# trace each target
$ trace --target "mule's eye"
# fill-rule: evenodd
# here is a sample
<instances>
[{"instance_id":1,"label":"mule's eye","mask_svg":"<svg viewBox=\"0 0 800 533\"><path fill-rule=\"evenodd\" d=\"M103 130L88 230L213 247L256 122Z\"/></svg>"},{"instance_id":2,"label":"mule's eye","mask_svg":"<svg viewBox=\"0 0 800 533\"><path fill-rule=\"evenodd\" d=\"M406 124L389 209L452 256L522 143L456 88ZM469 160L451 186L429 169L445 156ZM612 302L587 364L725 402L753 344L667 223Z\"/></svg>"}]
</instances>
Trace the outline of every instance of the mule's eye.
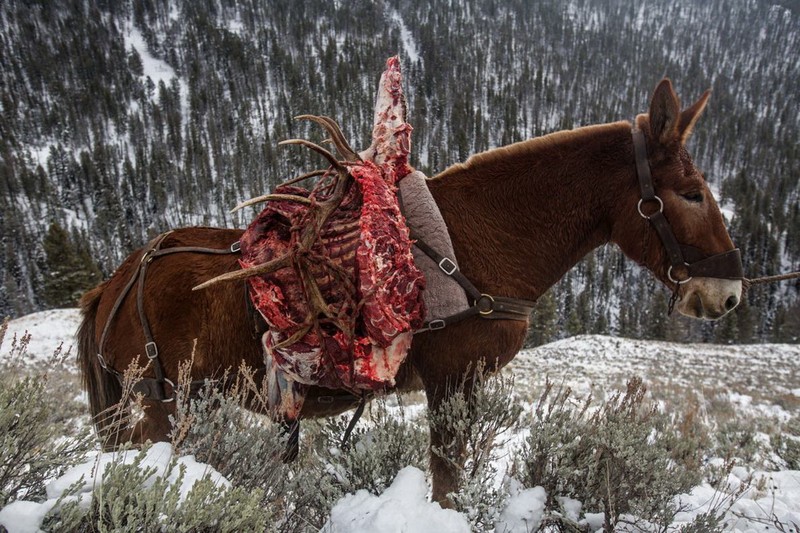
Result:
<instances>
[{"instance_id":1,"label":"mule's eye","mask_svg":"<svg viewBox=\"0 0 800 533\"><path fill-rule=\"evenodd\" d=\"M681 196L688 201L695 203L703 203L703 195L700 191L690 192L691 193L682 194Z\"/></svg>"}]
</instances>

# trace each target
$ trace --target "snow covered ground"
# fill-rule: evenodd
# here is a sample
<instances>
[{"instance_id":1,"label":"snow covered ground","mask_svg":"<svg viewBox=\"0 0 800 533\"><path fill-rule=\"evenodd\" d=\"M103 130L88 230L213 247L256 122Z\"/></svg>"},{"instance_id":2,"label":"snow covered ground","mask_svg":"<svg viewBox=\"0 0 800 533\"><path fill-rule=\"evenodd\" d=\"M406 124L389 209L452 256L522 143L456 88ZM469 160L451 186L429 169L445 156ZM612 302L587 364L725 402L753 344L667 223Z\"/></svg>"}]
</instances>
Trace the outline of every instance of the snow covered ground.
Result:
<instances>
[{"instance_id":1,"label":"snow covered ground","mask_svg":"<svg viewBox=\"0 0 800 533\"><path fill-rule=\"evenodd\" d=\"M723 346L642 341L595 336L579 336L520 353L507 370L515 375L515 386L522 397L535 398L546 379L572 387L578 393L602 394L623 384L633 375L640 375L653 391L670 390L675 394L688 394L724 396L735 406L738 414L779 422L800 415L800 345ZM365 532L467 532L471 529L465 516L428 501L428 484L422 471L409 466L399 472L392 485L379 497L360 490L341 499L333 509L324 531L342 533ZM750 480L749 487L729 508L727 530L741 532L783 531L769 520L776 518L786 526L785 531L797 531L792 524L800 524L800 471L756 471L737 466L727 480L732 488ZM0 350L0 360L11 356L13 341L30 333L27 361L47 361L59 347L70 362L79 315L75 309L41 312L11 321ZM65 488L85 474L87 483L80 497L85 499L111 458L110 454L97 454L49 484L45 502L15 502L0 510L0 523L11 532L36 531L41 519ZM495 532L534 532L541 521L546 496L542 488L513 489L495 527ZM686 523L718 502L721 495L706 483L679 497L689 510L678 515L675 526ZM229 483L209 466L187 457L178 459L186 468L181 491L185 495L191 481L210 475L219 485ZM172 449L161 443L150 450L146 464L163 471ZM602 526L602 515L587 515L582 523L594 531ZM576 516L581 503L572 501Z\"/></svg>"},{"instance_id":2,"label":"snow covered ground","mask_svg":"<svg viewBox=\"0 0 800 533\"><path fill-rule=\"evenodd\" d=\"M47 362L59 348L62 356L66 359L75 352L75 336L80 320L78 309L55 309L32 314L10 321L0 351L0 360L10 357L13 345L26 338L27 345L27 361ZM72 364L71 369L78 370Z\"/></svg>"},{"instance_id":3,"label":"snow covered ground","mask_svg":"<svg viewBox=\"0 0 800 533\"><path fill-rule=\"evenodd\" d=\"M774 344L736 345L686 344L618 338L595 335L583 335L562 340L531 350L521 351L509 366L515 375L517 390L534 394L547 378L557 384L565 383L577 392L598 394L609 388L619 389L633 375L640 376L652 391L672 390L700 394L713 394L729 392L732 400L755 409L767 409L762 414L786 417L800 412L789 413L771 401L781 396L795 398L800 402L800 345Z\"/></svg>"}]
</instances>

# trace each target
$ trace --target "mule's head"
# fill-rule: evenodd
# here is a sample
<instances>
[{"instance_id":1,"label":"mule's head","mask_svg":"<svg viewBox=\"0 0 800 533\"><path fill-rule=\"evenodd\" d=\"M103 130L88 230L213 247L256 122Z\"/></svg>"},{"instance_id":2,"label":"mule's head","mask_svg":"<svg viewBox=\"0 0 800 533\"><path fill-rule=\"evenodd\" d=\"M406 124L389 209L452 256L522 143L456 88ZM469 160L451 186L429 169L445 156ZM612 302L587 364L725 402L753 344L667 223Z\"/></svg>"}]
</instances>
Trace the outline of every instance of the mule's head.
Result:
<instances>
[{"instance_id":1,"label":"mule's head","mask_svg":"<svg viewBox=\"0 0 800 533\"><path fill-rule=\"evenodd\" d=\"M698 101L683 111L670 82L665 79L656 87L648 114L637 116L635 127L643 132L646 152L656 199L639 202L642 196L641 169L637 170L637 182L624 200L625 221L614 225L615 239L627 254L651 270L664 283L677 292L676 309L686 316L712 320L720 318L738 305L742 296L741 263L724 223L723 218L703 175L694 164L685 146L695 124L706 105L710 92L706 91ZM659 211L674 237L672 246L668 243L670 239L658 225ZM676 244L682 259L676 263Z\"/></svg>"}]
</instances>

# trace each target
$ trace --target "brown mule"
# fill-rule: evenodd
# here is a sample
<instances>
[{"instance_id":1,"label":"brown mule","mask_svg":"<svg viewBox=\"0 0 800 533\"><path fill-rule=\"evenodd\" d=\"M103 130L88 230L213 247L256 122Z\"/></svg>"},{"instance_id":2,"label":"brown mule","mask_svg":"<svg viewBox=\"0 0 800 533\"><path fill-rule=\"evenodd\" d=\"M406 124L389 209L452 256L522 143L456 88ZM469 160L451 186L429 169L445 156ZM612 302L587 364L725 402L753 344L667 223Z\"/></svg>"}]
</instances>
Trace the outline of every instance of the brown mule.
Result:
<instances>
[{"instance_id":1,"label":"brown mule","mask_svg":"<svg viewBox=\"0 0 800 533\"><path fill-rule=\"evenodd\" d=\"M732 268L717 276L714 268L696 269L675 258L659 224L643 222L642 216L653 217L660 211L677 247L693 250L691 261L732 253L734 248L714 198L684 145L707 101L708 93L683 112L669 81L663 80L654 93L648 114L637 116L635 127L644 134L647 166L657 201L644 195L637 169L631 123L619 122L556 133L485 152L453 166L428 182L450 232L461 270L484 294L536 300L590 250L614 241L627 256L646 267L677 294L677 310L695 318L718 319L738 304L743 284ZM159 356L166 378L176 380L179 362L189 357L196 343L192 379L216 378L243 363L255 368L262 367L261 344L253 335L253 320L247 308L243 283L219 284L198 292L191 288L211 278L238 268L236 254L212 255L188 252L157 257L149 268L143 291L142 305L159 346ZM110 370L106 370L98 357L100 337L117 299L138 267L145 250L140 250L131 255L108 281L86 294L82 301L83 321L79 333L79 362L98 430L106 442L166 440L173 404L146 399L144 419L131 428L118 428L103 421L102 412L122 399L122 391L115 372L122 371L136 358L144 359L146 341L134 296L125 297L108 329L102 352ZM397 377L398 390L425 389L430 409L436 409L468 371L486 362L490 370L506 365L520 349L526 334L527 322L510 320L483 320L477 315L440 330L416 334L409 357ZM163 249L184 246L225 249L240 238L241 230L185 228L173 231L160 243ZM333 415L356 405L347 392L313 388L301 412L304 417ZM447 504L447 494L458 489L457 463L431 454L434 500ZM437 446L458 438L432 426L431 445Z\"/></svg>"}]
</instances>

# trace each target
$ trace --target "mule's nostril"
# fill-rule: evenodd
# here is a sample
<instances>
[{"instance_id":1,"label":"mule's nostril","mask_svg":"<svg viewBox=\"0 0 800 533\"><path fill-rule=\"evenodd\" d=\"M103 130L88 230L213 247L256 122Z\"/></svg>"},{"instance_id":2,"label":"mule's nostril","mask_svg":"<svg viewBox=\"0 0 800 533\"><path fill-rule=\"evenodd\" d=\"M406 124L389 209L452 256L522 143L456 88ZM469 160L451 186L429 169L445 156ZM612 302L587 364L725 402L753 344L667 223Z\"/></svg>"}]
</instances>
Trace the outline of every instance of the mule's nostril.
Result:
<instances>
[{"instance_id":1,"label":"mule's nostril","mask_svg":"<svg viewBox=\"0 0 800 533\"><path fill-rule=\"evenodd\" d=\"M726 300L725 305L725 307L728 312L737 306L739 302L738 298L735 296L731 296Z\"/></svg>"}]
</instances>

